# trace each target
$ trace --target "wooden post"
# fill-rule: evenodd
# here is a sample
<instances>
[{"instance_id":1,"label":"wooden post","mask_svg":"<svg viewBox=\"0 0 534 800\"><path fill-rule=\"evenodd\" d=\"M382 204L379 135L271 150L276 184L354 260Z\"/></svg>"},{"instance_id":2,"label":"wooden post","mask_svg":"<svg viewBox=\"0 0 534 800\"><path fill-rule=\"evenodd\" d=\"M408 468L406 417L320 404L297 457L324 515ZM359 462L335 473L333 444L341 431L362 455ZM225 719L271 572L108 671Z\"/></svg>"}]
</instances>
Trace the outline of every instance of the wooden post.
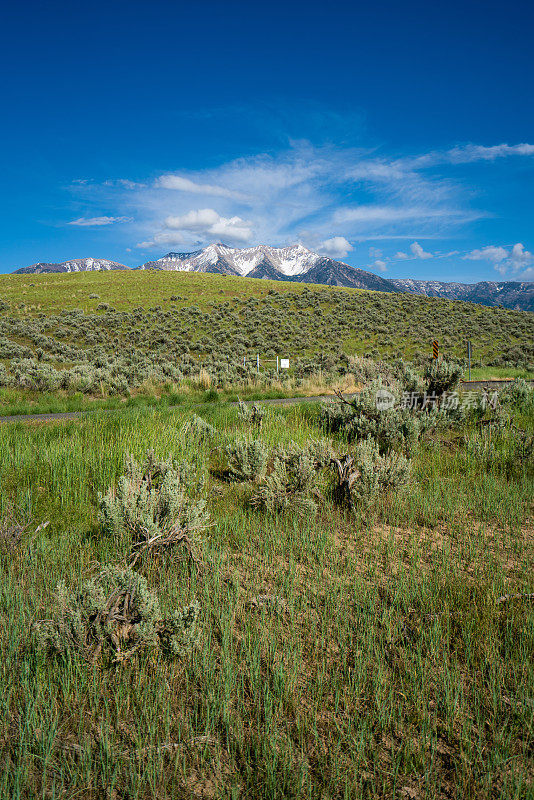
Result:
<instances>
[{"instance_id":1,"label":"wooden post","mask_svg":"<svg viewBox=\"0 0 534 800\"><path fill-rule=\"evenodd\" d=\"M471 381L471 342L472 341L468 340L467 345L468 362L469 376L469 381Z\"/></svg>"}]
</instances>

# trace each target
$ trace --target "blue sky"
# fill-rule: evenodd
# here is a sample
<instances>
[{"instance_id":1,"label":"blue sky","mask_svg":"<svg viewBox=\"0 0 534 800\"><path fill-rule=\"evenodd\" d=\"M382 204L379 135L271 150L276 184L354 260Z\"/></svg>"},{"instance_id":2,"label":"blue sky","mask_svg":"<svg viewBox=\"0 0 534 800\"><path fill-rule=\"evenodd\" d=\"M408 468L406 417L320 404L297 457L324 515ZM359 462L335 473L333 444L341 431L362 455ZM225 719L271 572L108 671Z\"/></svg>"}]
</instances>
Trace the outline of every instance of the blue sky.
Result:
<instances>
[{"instance_id":1,"label":"blue sky","mask_svg":"<svg viewBox=\"0 0 534 800\"><path fill-rule=\"evenodd\" d=\"M534 125L532 36L534 17L533 4L464 2L435 3L273 2L259 6L248 2L114 2L85 4L33 1L4 7L0 37L2 109L0 271L7 272L32 263L89 256L109 258L133 266L173 250L191 250L216 240L238 246L260 243L282 245L296 241L384 276L463 280L534 279Z\"/></svg>"}]
</instances>

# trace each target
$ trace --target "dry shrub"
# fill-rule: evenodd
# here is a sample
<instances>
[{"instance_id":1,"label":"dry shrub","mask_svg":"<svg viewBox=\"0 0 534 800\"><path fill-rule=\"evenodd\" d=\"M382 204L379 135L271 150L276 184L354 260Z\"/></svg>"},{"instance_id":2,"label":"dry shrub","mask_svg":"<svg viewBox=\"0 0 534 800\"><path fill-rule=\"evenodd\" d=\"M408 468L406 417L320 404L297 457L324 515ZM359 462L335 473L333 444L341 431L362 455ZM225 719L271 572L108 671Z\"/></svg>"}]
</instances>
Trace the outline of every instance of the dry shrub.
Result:
<instances>
[{"instance_id":1,"label":"dry shrub","mask_svg":"<svg viewBox=\"0 0 534 800\"><path fill-rule=\"evenodd\" d=\"M63 656L73 651L93 663L101 658L108 661L123 662L140 651L147 648L158 649L165 655L172 657L183 655L196 643L199 612L199 605L195 603L177 611L170 617L163 619L157 595L149 589L145 578L129 569L122 569L116 566L109 566L83 585L79 591L75 593L69 590L64 582L58 584L55 595L56 614L53 619L37 621L33 628L34 643L40 652L54 652Z\"/></svg>"},{"instance_id":2,"label":"dry shrub","mask_svg":"<svg viewBox=\"0 0 534 800\"><path fill-rule=\"evenodd\" d=\"M106 495L99 497L100 520L104 530L118 537L126 535L130 537L132 545L129 564L134 565L140 558L150 554L162 555L166 551L184 550L195 562L200 560L196 555L199 534L208 526L208 515L205 509L205 501L199 494L200 486L194 470L190 465L177 463L173 461L156 461L153 452L149 451L143 465L139 465L131 456L127 457L125 474L119 478L116 488L111 486Z\"/></svg>"}]
</instances>

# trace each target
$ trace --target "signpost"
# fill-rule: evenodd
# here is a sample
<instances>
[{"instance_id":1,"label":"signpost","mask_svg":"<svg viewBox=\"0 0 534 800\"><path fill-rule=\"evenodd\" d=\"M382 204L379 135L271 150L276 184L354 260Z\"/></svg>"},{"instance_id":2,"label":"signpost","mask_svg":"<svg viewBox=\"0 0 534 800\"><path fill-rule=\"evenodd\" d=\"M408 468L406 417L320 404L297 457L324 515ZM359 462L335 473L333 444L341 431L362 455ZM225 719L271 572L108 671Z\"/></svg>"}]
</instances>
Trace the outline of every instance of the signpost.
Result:
<instances>
[{"instance_id":1,"label":"signpost","mask_svg":"<svg viewBox=\"0 0 534 800\"><path fill-rule=\"evenodd\" d=\"M436 359L438 358L439 354L439 346L437 341L435 339L432 344L433 348L433 358Z\"/></svg>"},{"instance_id":2,"label":"signpost","mask_svg":"<svg viewBox=\"0 0 534 800\"><path fill-rule=\"evenodd\" d=\"M468 363L469 377L469 381L471 381L471 351L472 353L471 346L471 342L469 339L467 342L467 349Z\"/></svg>"}]
</instances>

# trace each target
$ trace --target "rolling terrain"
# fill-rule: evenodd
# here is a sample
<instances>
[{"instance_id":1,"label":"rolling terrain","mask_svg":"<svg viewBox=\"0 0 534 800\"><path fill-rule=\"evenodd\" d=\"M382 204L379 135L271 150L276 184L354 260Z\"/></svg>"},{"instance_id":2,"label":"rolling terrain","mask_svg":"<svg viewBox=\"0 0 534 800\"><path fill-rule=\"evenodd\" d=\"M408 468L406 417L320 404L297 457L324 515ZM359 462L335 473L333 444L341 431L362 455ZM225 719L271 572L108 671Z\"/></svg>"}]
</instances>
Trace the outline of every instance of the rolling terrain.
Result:
<instances>
[{"instance_id":1,"label":"rolling terrain","mask_svg":"<svg viewBox=\"0 0 534 800\"><path fill-rule=\"evenodd\" d=\"M0 722L0 797L41 797L275 800L314 798L527 798L531 776L532 726L532 599L533 393L522 380L502 391L496 408L475 401L466 410L407 408L401 404L414 383L431 392L423 366L435 337L446 359L463 355L467 337L479 364L526 364L533 357L533 314L401 292L382 292L219 274L150 269L0 276L0 407L11 397L111 400L122 413L0 425L0 566L3 574L0 688L5 709ZM351 406L333 402L277 407L223 403L225 387L292 386L320 373L346 392L349 377L368 387ZM395 408L377 412L372 381L391 381L392 362L401 355L415 363L398 365ZM178 407L129 405L138 390L160 396L165 385ZM277 376L272 361L277 354L291 358L291 373ZM434 365L445 379L454 365L442 360ZM184 392L189 384L203 389L201 399ZM256 374L256 353L262 355L262 372Z\"/></svg>"},{"instance_id":2,"label":"rolling terrain","mask_svg":"<svg viewBox=\"0 0 534 800\"><path fill-rule=\"evenodd\" d=\"M350 266L340 261L315 253L300 244L279 248L263 245L247 248L234 248L220 243L189 253L171 252L156 260L146 262L136 269L143 271L149 270L204 273L284 281L312 283L396 293L406 292L433 297L460 300L491 306L500 306L520 310L534 311L534 283L513 281L486 281L473 284L427 280L399 279L387 279L365 270ZM51 264L41 263L15 270L15 274L32 274L110 270L130 270L127 266L106 260L87 258Z\"/></svg>"},{"instance_id":3,"label":"rolling terrain","mask_svg":"<svg viewBox=\"0 0 534 800\"><path fill-rule=\"evenodd\" d=\"M33 350L24 331L24 319L50 337L63 327L62 340L83 350L89 347L92 329L105 348L134 347L146 352L190 352L197 357L219 353L236 362L248 353L266 355L287 352L294 357L311 357L315 354L337 352L385 357L408 357L428 353L432 339L438 339L444 355L464 357L466 338L472 340L474 357L483 364L528 363L532 358L534 338L534 316L528 313L406 293L388 293L265 280L244 280L237 276L155 270L70 273L35 276L0 275L1 326L4 335Z\"/></svg>"}]
</instances>

